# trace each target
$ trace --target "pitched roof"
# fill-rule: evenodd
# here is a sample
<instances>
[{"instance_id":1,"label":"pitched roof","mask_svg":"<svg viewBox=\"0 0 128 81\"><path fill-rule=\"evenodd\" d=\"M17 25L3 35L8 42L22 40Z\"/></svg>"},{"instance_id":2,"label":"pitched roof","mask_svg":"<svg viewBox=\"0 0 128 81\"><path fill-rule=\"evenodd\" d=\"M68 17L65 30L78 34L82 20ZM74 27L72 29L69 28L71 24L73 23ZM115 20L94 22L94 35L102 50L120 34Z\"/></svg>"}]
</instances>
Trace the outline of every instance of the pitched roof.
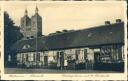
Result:
<instances>
[{"instance_id":1,"label":"pitched roof","mask_svg":"<svg viewBox=\"0 0 128 81\"><path fill-rule=\"evenodd\" d=\"M108 44L115 44L122 43L123 45L124 41L124 24L122 21L121 23L117 23L108 25L101 26L85 29L69 32L67 32L51 35L40 37L33 39L21 40L14 44L11 49L12 50L16 52L27 52L27 51L29 52L39 50L37 51L48 50L54 50L61 49L72 48L83 47L92 46ZM29 47L25 49L23 48L25 45L29 45Z\"/></svg>"}]
</instances>

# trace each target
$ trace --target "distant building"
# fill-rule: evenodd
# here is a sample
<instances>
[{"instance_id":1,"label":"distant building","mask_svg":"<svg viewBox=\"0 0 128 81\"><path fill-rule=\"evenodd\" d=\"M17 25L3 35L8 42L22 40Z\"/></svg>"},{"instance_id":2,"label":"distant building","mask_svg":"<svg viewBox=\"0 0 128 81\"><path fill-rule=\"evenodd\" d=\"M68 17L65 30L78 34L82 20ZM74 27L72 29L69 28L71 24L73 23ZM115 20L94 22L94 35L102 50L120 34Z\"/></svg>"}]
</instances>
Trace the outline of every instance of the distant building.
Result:
<instances>
[{"instance_id":1,"label":"distant building","mask_svg":"<svg viewBox=\"0 0 128 81\"><path fill-rule=\"evenodd\" d=\"M110 69L112 70L114 68L118 70L119 69L123 68L124 56L124 22L118 19L116 23L112 24L108 21L107 20L107 24L104 25L91 28L73 31L69 31L65 30L62 32L58 33L54 33L47 36L41 36L42 31L39 30L42 29L42 19L38 14L37 8L36 7L36 12L34 16L32 16L31 20L27 15L27 11L25 11L25 15L21 20L21 30L24 35L25 38L28 37L27 39L23 39L14 44L11 48L10 56L11 60L10 62L15 64L18 67L29 67L34 68L32 67L51 68L59 68L64 69L65 65L65 61L67 65L66 64L67 69ZM33 36L33 38L30 37Z\"/></svg>"}]
</instances>

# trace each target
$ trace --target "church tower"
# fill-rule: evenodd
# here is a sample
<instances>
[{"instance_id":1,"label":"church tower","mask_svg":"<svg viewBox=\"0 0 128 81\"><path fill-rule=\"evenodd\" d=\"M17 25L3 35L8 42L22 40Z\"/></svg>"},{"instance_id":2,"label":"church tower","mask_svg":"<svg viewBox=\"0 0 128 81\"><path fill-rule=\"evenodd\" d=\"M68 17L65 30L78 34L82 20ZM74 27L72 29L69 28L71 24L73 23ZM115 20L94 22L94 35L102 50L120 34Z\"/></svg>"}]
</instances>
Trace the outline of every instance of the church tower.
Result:
<instances>
[{"instance_id":1,"label":"church tower","mask_svg":"<svg viewBox=\"0 0 128 81\"><path fill-rule=\"evenodd\" d=\"M28 37L28 32L31 28L31 19L29 18L27 8L24 13L24 15L21 19L21 31L24 37Z\"/></svg>"},{"instance_id":2,"label":"church tower","mask_svg":"<svg viewBox=\"0 0 128 81\"><path fill-rule=\"evenodd\" d=\"M32 30L36 32L35 33L34 37L38 37L42 35L42 18L39 14L38 12L38 8L36 6L35 13L31 18L31 22Z\"/></svg>"},{"instance_id":3,"label":"church tower","mask_svg":"<svg viewBox=\"0 0 128 81\"><path fill-rule=\"evenodd\" d=\"M39 14L38 12L38 8L36 6L35 13L31 18L29 18L27 8L25 11L24 15L21 19L21 31L25 39L26 38L35 38L41 36L42 36L42 18Z\"/></svg>"}]
</instances>

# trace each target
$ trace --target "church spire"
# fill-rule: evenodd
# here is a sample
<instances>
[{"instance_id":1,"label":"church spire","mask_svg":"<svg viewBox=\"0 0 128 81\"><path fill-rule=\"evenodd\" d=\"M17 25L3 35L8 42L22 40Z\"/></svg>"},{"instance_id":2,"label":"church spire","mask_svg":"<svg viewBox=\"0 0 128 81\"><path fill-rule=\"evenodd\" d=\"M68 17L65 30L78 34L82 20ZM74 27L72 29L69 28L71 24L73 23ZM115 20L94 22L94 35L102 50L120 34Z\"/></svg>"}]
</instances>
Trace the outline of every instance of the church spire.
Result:
<instances>
[{"instance_id":1,"label":"church spire","mask_svg":"<svg viewBox=\"0 0 128 81\"><path fill-rule=\"evenodd\" d=\"M36 6L35 12L37 15L38 11L38 7Z\"/></svg>"},{"instance_id":2,"label":"church spire","mask_svg":"<svg viewBox=\"0 0 128 81\"><path fill-rule=\"evenodd\" d=\"M28 15L28 12L26 8L25 13L25 15Z\"/></svg>"}]
</instances>

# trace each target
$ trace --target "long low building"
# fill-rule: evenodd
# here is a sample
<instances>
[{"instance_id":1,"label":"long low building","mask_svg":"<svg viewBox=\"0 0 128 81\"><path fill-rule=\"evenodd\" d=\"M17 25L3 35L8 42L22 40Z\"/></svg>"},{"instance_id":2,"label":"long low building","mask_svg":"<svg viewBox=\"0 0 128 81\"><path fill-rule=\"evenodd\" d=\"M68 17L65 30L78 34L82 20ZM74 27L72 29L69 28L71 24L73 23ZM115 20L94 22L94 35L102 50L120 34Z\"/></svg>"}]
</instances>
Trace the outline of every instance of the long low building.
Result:
<instances>
[{"instance_id":1,"label":"long low building","mask_svg":"<svg viewBox=\"0 0 128 81\"><path fill-rule=\"evenodd\" d=\"M32 38L21 40L16 43L12 46L11 51L12 51L10 55L10 56L14 59L10 61L16 62L17 67L18 66L31 67L43 67L50 66L55 68L56 67L64 68L66 66L70 68L79 68L79 66L81 66L88 69L92 69L96 68L97 65L95 64L104 63L118 63L123 62L124 58L124 23L122 22L118 22L120 23L109 24L91 28L73 31L68 31L51 34L47 36L38 37L36 38ZM88 63L87 65L85 64ZM83 66L86 65L85 67Z\"/></svg>"}]
</instances>

